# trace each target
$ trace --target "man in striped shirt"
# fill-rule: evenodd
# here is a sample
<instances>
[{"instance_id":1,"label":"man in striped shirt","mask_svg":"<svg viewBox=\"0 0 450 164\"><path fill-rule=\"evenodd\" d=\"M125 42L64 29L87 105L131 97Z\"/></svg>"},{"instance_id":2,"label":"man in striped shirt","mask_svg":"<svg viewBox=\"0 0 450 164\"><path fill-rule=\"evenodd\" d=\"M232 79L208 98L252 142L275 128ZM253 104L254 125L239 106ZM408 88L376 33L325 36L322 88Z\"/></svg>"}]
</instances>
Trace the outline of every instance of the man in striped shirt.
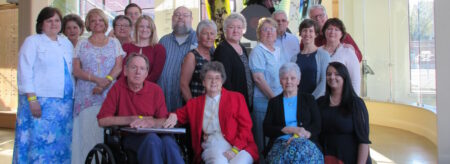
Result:
<instances>
[{"instance_id":1,"label":"man in striped shirt","mask_svg":"<svg viewBox=\"0 0 450 164\"><path fill-rule=\"evenodd\" d=\"M158 82L164 93L167 107L168 111L171 112L182 106L182 100L180 88L180 79L181 65L184 58L188 51L197 47L197 40L195 31L192 28L192 12L187 7L182 6L175 9L172 18L172 26L173 32L162 37L159 42L161 44L165 47L166 51L166 59L162 73Z\"/></svg>"}]
</instances>

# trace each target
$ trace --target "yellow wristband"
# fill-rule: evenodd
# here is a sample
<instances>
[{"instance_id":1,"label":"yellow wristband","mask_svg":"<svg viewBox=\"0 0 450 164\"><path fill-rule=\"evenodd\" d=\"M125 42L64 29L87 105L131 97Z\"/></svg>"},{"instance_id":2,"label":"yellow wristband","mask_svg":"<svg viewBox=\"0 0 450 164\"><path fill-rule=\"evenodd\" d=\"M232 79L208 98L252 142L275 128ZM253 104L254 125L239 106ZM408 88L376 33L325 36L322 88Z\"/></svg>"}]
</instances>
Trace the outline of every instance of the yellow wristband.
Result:
<instances>
[{"instance_id":1,"label":"yellow wristband","mask_svg":"<svg viewBox=\"0 0 450 164\"><path fill-rule=\"evenodd\" d=\"M139 119L143 119L143 116L141 115L138 116Z\"/></svg>"},{"instance_id":2,"label":"yellow wristband","mask_svg":"<svg viewBox=\"0 0 450 164\"><path fill-rule=\"evenodd\" d=\"M32 102L37 100L37 97L35 96L31 96L26 99L30 102Z\"/></svg>"},{"instance_id":3,"label":"yellow wristband","mask_svg":"<svg viewBox=\"0 0 450 164\"><path fill-rule=\"evenodd\" d=\"M293 136L294 138L298 138L300 137L296 134L294 134Z\"/></svg>"},{"instance_id":4,"label":"yellow wristband","mask_svg":"<svg viewBox=\"0 0 450 164\"><path fill-rule=\"evenodd\" d=\"M236 154L240 153L239 152L237 148L233 147L232 148L231 150Z\"/></svg>"},{"instance_id":5,"label":"yellow wristband","mask_svg":"<svg viewBox=\"0 0 450 164\"><path fill-rule=\"evenodd\" d=\"M105 77L105 78L109 80L109 81L113 81L114 80L112 76L108 75Z\"/></svg>"}]
</instances>

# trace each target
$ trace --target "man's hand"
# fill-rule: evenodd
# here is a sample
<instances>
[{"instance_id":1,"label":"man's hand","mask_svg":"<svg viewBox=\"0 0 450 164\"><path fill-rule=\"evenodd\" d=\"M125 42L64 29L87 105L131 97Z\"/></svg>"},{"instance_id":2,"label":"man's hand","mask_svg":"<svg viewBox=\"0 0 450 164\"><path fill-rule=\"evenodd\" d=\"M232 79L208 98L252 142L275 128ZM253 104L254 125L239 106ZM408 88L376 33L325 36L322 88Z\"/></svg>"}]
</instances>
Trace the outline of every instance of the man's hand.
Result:
<instances>
[{"instance_id":1,"label":"man's hand","mask_svg":"<svg viewBox=\"0 0 450 164\"><path fill-rule=\"evenodd\" d=\"M173 128L177 123L177 115L175 113L171 113L164 123L163 122L163 127L166 128Z\"/></svg>"},{"instance_id":2,"label":"man's hand","mask_svg":"<svg viewBox=\"0 0 450 164\"><path fill-rule=\"evenodd\" d=\"M155 120L151 117L146 117L144 118L138 118L134 120L134 121L130 123L130 127L135 128L151 128L155 126Z\"/></svg>"}]
</instances>

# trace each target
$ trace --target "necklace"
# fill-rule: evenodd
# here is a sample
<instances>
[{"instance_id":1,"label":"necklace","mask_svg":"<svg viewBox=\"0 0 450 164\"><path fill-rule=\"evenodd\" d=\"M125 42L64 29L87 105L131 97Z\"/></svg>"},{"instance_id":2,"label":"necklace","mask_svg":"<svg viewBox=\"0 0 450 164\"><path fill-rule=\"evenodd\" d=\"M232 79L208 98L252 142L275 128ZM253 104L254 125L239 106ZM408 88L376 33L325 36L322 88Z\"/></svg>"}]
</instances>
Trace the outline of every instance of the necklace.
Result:
<instances>
[{"instance_id":1,"label":"necklace","mask_svg":"<svg viewBox=\"0 0 450 164\"><path fill-rule=\"evenodd\" d=\"M332 97L331 94L329 98L330 100L330 106L337 106L341 103L339 102L334 102Z\"/></svg>"},{"instance_id":2,"label":"necklace","mask_svg":"<svg viewBox=\"0 0 450 164\"><path fill-rule=\"evenodd\" d=\"M331 56L334 55L334 54L339 46L341 45L339 43L336 47L332 47L325 45L325 47L324 48L329 52Z\"/></svg>"}]
</instances>

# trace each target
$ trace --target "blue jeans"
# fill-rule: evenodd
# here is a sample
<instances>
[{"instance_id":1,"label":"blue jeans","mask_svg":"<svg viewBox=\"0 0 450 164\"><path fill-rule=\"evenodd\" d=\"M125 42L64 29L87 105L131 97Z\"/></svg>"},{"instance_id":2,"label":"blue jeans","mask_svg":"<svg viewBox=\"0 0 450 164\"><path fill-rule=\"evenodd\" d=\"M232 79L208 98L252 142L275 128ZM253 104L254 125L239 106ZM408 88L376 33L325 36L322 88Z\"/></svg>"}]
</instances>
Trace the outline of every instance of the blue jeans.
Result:
<instances>
[{"instance_id":1,"label":"blue jeans","mask_svg":"<svg viewBox=\"0 0 450 164\"><path fill-rule=\"evenodd\" d=\"M158 164L162 163L169 164L184 164L183 158L182 158L180 150L173 136L172 135L162 134L148 133L146 134L132 134L125 136L123 142L124 148L132 150L136 152L138 161L140 163L151 164L149 163Z\"/></svg>"},{"instance_id":2,"label":"blue jeans","mask_svg":"<svg viewBox=\"0 0 450 164\"><path fill-rule=\"evenodd\" d=\"M252 117L253 125L253 129L252 129L255 140L255 142L257 145L259 152L261 152L264 150L265 142L264 144L263 124L264 119L267 111L268 99L264 97L255 97L253 101L253 109L254 109L251 115Z\"/></svg>"}]
</instances>

